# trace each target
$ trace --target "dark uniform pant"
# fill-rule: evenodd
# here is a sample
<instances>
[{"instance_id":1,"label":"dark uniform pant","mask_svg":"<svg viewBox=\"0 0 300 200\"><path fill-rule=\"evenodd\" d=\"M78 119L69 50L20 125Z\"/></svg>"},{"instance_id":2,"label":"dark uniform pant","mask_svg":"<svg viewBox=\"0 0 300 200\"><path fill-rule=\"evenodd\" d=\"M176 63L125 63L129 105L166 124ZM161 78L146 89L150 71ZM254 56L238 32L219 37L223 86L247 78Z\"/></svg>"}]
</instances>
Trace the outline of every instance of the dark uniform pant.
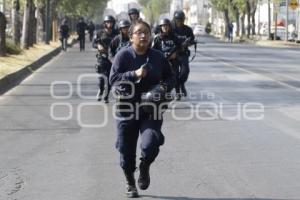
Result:
<instances>
[{"instance_id":1,"label":"dark uniform pant","mask_svg":"<svg viewBox=\"0 0 300 200\"><path fill-rule=\"evenodd\" d=\"M189 56L184 54L185 55L180 55L179 57L180 63L179 80L180 84L184 84L187 80L190 72L189 63Z\"/></svg>"},{"instance_id":2,"label":"dark uniform pant","mask_svg":"<svg viewBox=\"0 0 300 200\"><path fill-rule=\"evenodd\" d=\"M104 99L108 99L111 88L111 87L109 83L108 79L106 81L103 77L99 77L99 89L100 91L99 95L102 96L105 90ZM104 73L106 74L101 74L107 77L108 78L109 78L109 73Z\"/></svg>"},{"instance_id":3,"label":"dark uniform pant","mask_svg":"<svg viewBox=\"0 0 300 200\"><path fill-rule=\"evenodd\" d=\"M105 90L106 92L104 98L104 99L108 99L109 94L111 89L111 87L108 80L109 78L111 67L112 64L110 62L107 58L102 58L101 56L98 60L98 63L96 65L96 71L101 75L105 76L107 78L106 80L102 77L100 75L99 80L99 88L100 92L99 95L102 96Z\"/></svg>"},{"instance_id":4,"label":"dark uniform pant","mask_svg":"<svg viewBox=\"0 0 300 200\"><path fill-rule=\"evenodd\" d=\"M85 35L83 34L84 35L79 35L79 39L80 51L85 50Z\"/></svg>"},{"instance_id":5,"label":"dark uniform pant","mask_svg":"<svg viewBox=\"0 0 300 200\"><path fill-rule=\"evenodd\" d=\"M117 138L116 147L120 153L120 165L123 170L127 172L134 172L136 168L136 150L138 138L140 133L141 138L141 142L140 146L141 150L141 157L146 163L150 164L154 161L157 156L159 152L159 148L164 142L164 137L161 131L161 128L163 120L152 120L147 117L141 115L140 119L136 120L137 119L131 119L127 120L121 119L117 119Z\"/></svg>"},{"instance_id":6,"label":"dark uniform pant","mask_svg":"<svg viewBox=\"0 0 300 200\"><path fill-rule=\"evenodd\" d=\"M176 60L171 60L170 63L171 63L172 71L175 77L175 87L177 95L179 92L180 94L180 70L179 68L181 64L180 64L179 60L175 59Z\"/></svg>"}]
</instances>

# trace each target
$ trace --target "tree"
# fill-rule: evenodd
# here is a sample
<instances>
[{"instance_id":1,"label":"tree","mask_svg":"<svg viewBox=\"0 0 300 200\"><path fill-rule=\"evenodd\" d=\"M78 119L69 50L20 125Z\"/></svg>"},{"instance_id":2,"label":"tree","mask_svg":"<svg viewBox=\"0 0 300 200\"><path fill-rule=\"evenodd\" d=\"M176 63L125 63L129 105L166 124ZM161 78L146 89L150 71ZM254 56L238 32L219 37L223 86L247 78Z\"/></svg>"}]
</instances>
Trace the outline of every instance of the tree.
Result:
<instances>
[{"instance_id":1,"label":"tree","mask_svg":"<svg viewBox=\"0 0 300 200\"><path fill-rule=\"evenodd\" d=\"M250 35L250 34L254 35L256 34L255 27L256 29L255 15L257 7L258 1L256 0L247 0L246 3L247 19L248 24L247 31L247 36L249 39Z\"/></svg>"},{"instance_id":2,"label":"tree","mask_svg":"<svg viewBox=\"0 0 300 200\"><path fill-rule=\"evenodd\" d=\"M26 0L24 11L23 25L22 34L22 48L27 49L29 48L30 44L30 22L31 10L33 2L33 0Z\"/></svg>"},{"instance_id":3,"label":"tree","mask_svg":"<svg viewBox=\"0 0 300 200\"><path fill-rule=\"evenodd\" d=\"M21 33L20 34L21 29L20 24L21 26L20 19L20 13L19 15L20 8L20 4L19 0L13 0L13 5L12 16L12 20L13 36L13 40L14 44L18 46L20 45L20 41Z\"/></svg>"},{"instance_id":4,"label":"tree","mask_svg":"<svg viewBox=\"0 0 300 200\"><path fill-rule=\"evenodd\" d=\"M215 9L222 12L224 16L225 26L225 34L229 33L228 32L228 25L230 20L229 17L229 6L231 5L231 1L229 0L211 0L212 5L216 8Z\"/></svg>"},{"instance_id":5,"label":"tree","mask_svg":"<svg viewBox=\"0 0 300 200\"><path fill-rule=\"evenodd\" d=\"M5 32L6 28L6 24L7 22L5 16L1 11L0 14L0 56L5 56L6 54L6 34Z\"/></svg>"},{"instance_id":6,"label":"tree","mask_svg":"<svg viewBox=\"0 0 300 200\"><path fill-rule=\"evenodd\" d=\"M90 18L92 18L99 14L99 10L102 14L107 2L107 0L84 0L86 1L78 0L60 0L57 5L58 6L58 10L68 16L74 16L72 17L81 16L86 16Z\"/></svg>"},{"instance_id":7,"label":"tree","mask_svg":"<svg viewBox=\"0 0 300 200\"><path fill-rule=\"evenodd\" d=\"M250 5L251 20L252 24L252 35L256 35L256 28L255 30L256 26L255 15L257 8L258 4L258 0L248 0Z\"/></svg>"},{"instance_id":8,"label":"tree","mask_svg":"<svg viewBox=\"0 0 300 200\"><path fill-rule=\"evenodd\" d=\"M233 12L237 26L236 29L236 35L239 36L240 36L240 30L242 30L242 37L244 36L245 32L245 25L244 20L245 16L246 2L245 0L232 0L231 4L232 6Z\"/></svg>"},{"instance_id":9,"label":"tree","mask_svg":"<svg viewBox=\"0 0 300 200\"><path fill-rule=\"evenodd\" d=\"M58 19L59 13L63 13L65 15L74 16L84 16L93 17L100 14L102 15L102 11L104 10L107 0L84 0L86 1L78 0L49 0L50 4L49 8L50 10L49 23L47 27L46 18L46 0L13 0L13 5L17 5L20 3L19 7L24 7L24 12L22 30L22 47L26 49L33 45L33 44L37 42L41 42L46 40L46 31L48 26L51 31L49 37L50 38L57 39L57 33L59 18ZM20 36L15 35L16 41ZM15 10L17 11L18 6L14 6ZM16 20L14 25L17 26ZM37 13L37 17L35 17L35 13ZM17 17L14 18L17 19Z\"/></svg>"},{"instance_id":10,"label":"tree","mask_svg":"<svg viewBox=\"0 0 300 200\"><path fill-rule=\"evenodd\" d=\"M36 6L35 8L35 4L33 1L30 8L30 17L29 15L30 20L30 24L29 35L28 39L29 45L30 47L34 45L37 41L36 40L36 21L37 21L35 16Z\"/></svg>"},{"instance_id":11,"label":"tree","mask_svg":"<svg viewBox=\"0 0 300 200\"><path fill-rule=\"evenodd\" d=\"M155 22L155 20L158 20L160 15L163 13L167 12L170 4L170 0L163 0L165 1L159 0L139 0L139 2L143 7L143 13L145 14L146 18L149 22L151 26L153 26Z\"/></svg>"},{"instance_id":12,"label":"tree","mask_svg":"<svg viewBox=\"0 0 300 200\"><path fill-rule=\"evenodd\" d=\"M45 28L44 30L45 23L45 19L46 15L45 14L45 10L46 6L45 5L45 1L37 1L37 20L36 37L36 41L39 42L45 42Z\"/></svg>"},{"instance_id":13,"label":"tree","mask_svg":"<svg viewBox=\"0 0 300 200\"><path fill-rule=\"evenodd\" d=\"M258 2L258 0L211 0L212 5L219 11L223 12L225 23L225 34L227 31L228 23L230 19L234 19L237 25L236 30L236 35L239 36L240 34L240 29L241 31L241 37L242 37L246 34L245 23L245 18L247 14L247 20L248 24L247 31L247 37L250 37L250 34L255 35L256 33L255 28L255 14Z\"/></svg>"}]
</instances>

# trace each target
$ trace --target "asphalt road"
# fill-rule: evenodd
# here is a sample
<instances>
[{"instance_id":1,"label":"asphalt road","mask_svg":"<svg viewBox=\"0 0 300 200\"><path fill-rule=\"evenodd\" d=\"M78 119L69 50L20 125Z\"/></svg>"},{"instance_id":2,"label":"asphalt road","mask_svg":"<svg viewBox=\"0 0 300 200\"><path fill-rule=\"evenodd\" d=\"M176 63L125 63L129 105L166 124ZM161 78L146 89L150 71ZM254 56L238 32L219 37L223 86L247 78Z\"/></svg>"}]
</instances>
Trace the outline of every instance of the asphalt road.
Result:
<instances>
[{"instance_id":1,"label":"asphalt road","mask_svg":"<svg viewBox=\"0 0 300 200\"><path fill-rule=\"evenodd\" d=\"M172 103L171 108L165 115L163 130L166 141L157 160L151 167L151 184L149 190L140 192L142 200L245 200L256 199L261 200L300 199L300 88L299 49L263 47L241 44L227 44L208 37L199 39L206 43L199 45L196 58L191 64L191 73L187 86L190 96L182 101ZM78 45L59 55L40 69L15 88L0 97L0 200L115 200L124 199L124 179L118 163L118 152L114 149L115 137L115 125L112 112L113 98L108 106L94 101L97 90L97 80L94 69L95 53L87 42L88 50L80 53Z\"/></svg>"}]
</instances>

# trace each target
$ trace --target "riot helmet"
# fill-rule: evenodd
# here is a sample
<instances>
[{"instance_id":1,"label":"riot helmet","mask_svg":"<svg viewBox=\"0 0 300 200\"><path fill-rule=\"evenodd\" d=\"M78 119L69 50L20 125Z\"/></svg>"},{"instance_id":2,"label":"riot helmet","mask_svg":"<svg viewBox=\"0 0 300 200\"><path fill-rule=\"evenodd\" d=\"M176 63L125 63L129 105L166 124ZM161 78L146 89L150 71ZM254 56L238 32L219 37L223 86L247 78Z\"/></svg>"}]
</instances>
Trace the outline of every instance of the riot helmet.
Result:
<instances>
[{"instance_id":1,"label":"riot helmet","mask_svg":"<svg viewBox=\"0 0 300 200\"><path fill-rule=\"evenodd\" d=\"M161 19L159 23L159 26L166 25L171 25L171 23L169 19L165 18L163 19Z\"/></svg>"},{"instance_id":2,"label":"riot helmet","mask_svg":"<svg viewBox=\"0 0 300 200\"><path fill-rule=\"evenodd\" d=\"M115 24L115 18L111 15L107 15L106 17L105 15L103 22L104 20L104 24L103 24L106 29L113 29L113 28ZM107 22L111 22L113 24L107 24Z\"/></svg>"},{"instance_id":3,"label":"riot helmet","mask_svg":"<svg viewBox=\"0 0 300 200\"><path fill-rule=\"evenodd\" d=\"M112 15L108 15L106 16L105 16L103 21L106 22L110 21L114 23L115 23L115 19Z\"/></svg>"},{"instance_id":4,"label":"riot helmet","mask_svg":"<svg viewBox=\"0 0 300 200\"><path fill-rule=\"evenodd\" d=\"M184 20L185 18L185 13L181 10L177 10L179 11L175 11L174 14L174 19L177 20Z\"/></svg>"},{"instance_id":5,"label":"riot helmet","mask_svg":"<svg viewBox=\"0 0 300 200\"><path fill-rule=\"evenodd\" d=\"M136 8L130 8L128 11L128 15L135 14L137 14L139 17L139 10Z\"/></svg>"},{"instance_id":6,"label":"riot helmet","mask_svg":"<svg viewBox=\"0 0 300 200\"><path fill-rule=\"evenodd\" d=\"M127 20L126 19L122 19L122 21L121 19L118 25L118 28L130 27L131 23Z\"/></svg>"},{"instance_id":7,"label":"riot helmet","mask_svg":"<svg viewBox=\"0 0 300 200\"><path fill-rule=\"evenodd\" d=\"M132 8L128 10L128 14L131 22L135 23L139 18L140 14L139 16L139 10L135 8Z\"/></svg>"}]
</instances>

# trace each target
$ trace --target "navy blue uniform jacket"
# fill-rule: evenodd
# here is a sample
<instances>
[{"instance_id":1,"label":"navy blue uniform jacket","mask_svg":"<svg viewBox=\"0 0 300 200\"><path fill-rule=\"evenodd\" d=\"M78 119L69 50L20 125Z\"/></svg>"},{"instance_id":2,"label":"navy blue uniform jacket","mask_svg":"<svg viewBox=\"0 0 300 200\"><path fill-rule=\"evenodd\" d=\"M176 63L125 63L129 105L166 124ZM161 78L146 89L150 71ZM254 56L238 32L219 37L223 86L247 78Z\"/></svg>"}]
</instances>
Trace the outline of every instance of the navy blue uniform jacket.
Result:
<instances>
[{"instance_id":1,"label":"navy blue uniform jacket","mask_svg":"<svg viewBox=\"0 0 300 200\"><path fill-rule=\"evenodd\" d=\"M162 81L167 85L168 91L171 91L175 83L175 79L170 66L168 62L161 52L151 48L149 48L146 54L142 55L136 54L132 46L124 48L117 53L113 62L110 75L110 81L111 85L115 85L117 92L124 94L132 94L130 87L121 83L123 81L129 81L134 83L135 91L134 97L129 102L139 102L142 93L149 91L154 85L158 84ZM142 78L139 83L135 83L137 78L134 72L136 70L146 62L147 58L151 66L146 76Z\"/></svg>"}]
</instances>

